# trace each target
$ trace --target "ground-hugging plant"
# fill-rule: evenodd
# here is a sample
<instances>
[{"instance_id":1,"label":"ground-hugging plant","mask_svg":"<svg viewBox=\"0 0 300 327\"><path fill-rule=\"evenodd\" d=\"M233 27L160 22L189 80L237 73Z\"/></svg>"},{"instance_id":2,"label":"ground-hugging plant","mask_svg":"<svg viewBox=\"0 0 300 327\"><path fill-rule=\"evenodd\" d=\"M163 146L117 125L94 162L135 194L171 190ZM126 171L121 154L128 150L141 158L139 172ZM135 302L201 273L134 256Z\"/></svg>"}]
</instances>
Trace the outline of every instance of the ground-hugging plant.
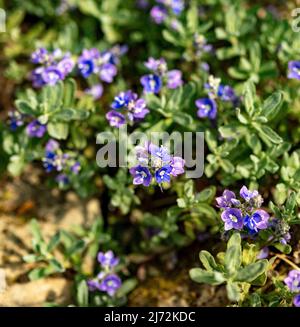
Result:
<instances>
[{"instance_id":1,"label":"ground-hugging plant","mask_svg":"<svg viewBox=\"0 0 300 327\"><path fill-rule=\"evenodd\" d=\"M200 260L205 269L195 267L189 272L194 281L218 286L225 285L231 305L248 306L300 306L299 257L300 153L300 104L299 100L300 66L300 34L294 32L290 13L293 3L288 0L286 6L253 3L247 0L86 0L28 1L13 0L8 3L0 0L0 7L6 10L6 33L0 32L0 83L3 93L0 102L1 115L0 130L0 175L22 178L29 167L41 168L41 182L62 193L75 190L83 200L93 196L99 200L102 215L90 226L78 226L75 231L59 230L48 241L40 232L36 221L32 221L33 240L32 253L23 258L34 266L27 276L32 279L60 274L75 281L75 295L73 305L117 306L126 304L126 295L134 288L143 271L168 253L187 253L213 240L218 246L210 252L200 251ZM203 132L203 146L200 150L191 138L190 156L203 159L203 175L191 178L189 161L181 150L148 140L129 145L133 160L127 165L105 165L106 158L99 155L99 149L111 139L116 139L118 151L122 142L118 138L126 126L126 136L147 135L154 133L179 134ZM83 271L84 256L91 256L96 264L93 271ZM109 136L102 144L101 135Z\"/></svg>"}]
</instances>

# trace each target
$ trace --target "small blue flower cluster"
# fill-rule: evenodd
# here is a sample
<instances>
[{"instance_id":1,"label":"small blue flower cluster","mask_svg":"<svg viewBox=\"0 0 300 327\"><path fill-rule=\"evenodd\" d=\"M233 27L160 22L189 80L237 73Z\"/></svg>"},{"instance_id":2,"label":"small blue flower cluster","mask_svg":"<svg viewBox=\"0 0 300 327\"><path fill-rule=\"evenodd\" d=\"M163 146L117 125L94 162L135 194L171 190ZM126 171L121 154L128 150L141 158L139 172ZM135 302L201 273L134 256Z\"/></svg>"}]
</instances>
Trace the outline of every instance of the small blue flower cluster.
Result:
<instances>
[{"instance_id":1,"label":"small blue flower cluster","mask_svg":"<svg viewBox=\"0 0 300 327\"><path fill-rule=\"evenodd\" d=\"M115 257L114 253L111 250L104 253L100 251L97 256L97 259L102 269L98 275L93 279L87 281L88 289L93 292L98 290L107 293L110 297L114 296L116 292L121 286L122 282L120 278L114 271L115 267L119 264L119 258Z\"/></svg>"},{"instance_id":2,"label":"small blue flower cluster","mask_svg":"<svg viewBox=\"0 0 300 327\"><path fill-rule=\"evenodd\" d=\"M77 175L80 171L81 167L79 162L75 160L75 156L71 153L63 153L60 147L58 142L52 139L47 142L45 149L45 155L43 159L43 164L46 171L48 173L55 171L59 172L55 180L61 185L65 185L69 183L69 179L68 175L73 174Z\"/></svg>"},{"instance_id":3,"label":"small blue flower cluster","mask_svg":"<svg viewBox=\"0 0 300 327\"><path fill-rule=\"evenodd\" d=\"M120 93L115 97L111 106L112 110L107 113L106 117L109 122L111 126L118 128L126 123L126 117L129 122L133 122L138 121L144 118L150 111L146 108L146 103L144 99L138 97L138 95L130 90ZM123 113L119 112L122 111Z\"/></svg>"},{"instance_id":4,"label":"small blue flower cluster","mask_svg":"<svg viewBox=\"0 0 300 327\"><path fill-rule=\"evenodd\" d=\"M293 303L296 307L300 307L300 270L295 270L297 269L290 271L288 275L284 280L285 283L291 292L295 293L299 293L298 294L294 296Z\"/></svg>"},{"instance_id":5,"label":"small blue flower cluster","mask_svg":"<svg viewBox=\"0 0 300 327\"><path fill-rule=\"evenodd\" d=\"M8 112L8 123L10 127L11 131L16 131L19 127L23 126L25 122L24 123L25 116L20 113L16 110L13 110Z\"/></svg>"},{"instance_id":6,"label":"small blue flower cluster","mask_svg":"<svg viewBox=\"0 0 300 327\"><path fill-rule=\"evenodd\" d=\"M251 191L245 186L243 186L240 191L241 200L237 199L235 193L229 190L225 190L222 196L216 198L217 204L219 208L223 209L221 217L224 223L225 232L232 229L239 230L245 229L245 231L253 235L259 232L260 230L267 229L269 226L268 222L270 217L268 213L264 210L260 209L263 202L261 195L259 194L257 190Z\"/></svg>"},{"instance_id":7,"label":"small blue flower cluster","mask_svg":"<svg viewBox=\"0 0 300 327\"><path fill-rule=\"evenodd\" d=\"M82 52L77 62L79 71L84 78L88 78L93 75L96 75L100 81L107 83L112 83L118 71L117 66L118 65L120 56L126 53L128 49L126 45L122 46L117 45L108 50L100 52L97 48L85 49ZM95 100L101 98L103 91L103 87L101 83L92 86L86 90L86 93L91 94Z\"/></svg>"},{"instance_id":8,"label":"small blue flower cluster","mask_svg":"<svg viewBox=\"0 0 300 327\"><path fill-rule=\"evenodd\" d=\"M130 169L130 173L133 177L133 185L139 185L141 184L147 187L151 184L154 175L156 182L160 185L165 182L170 183L171 179L171 175L175 177L179 175L184 173L184 169L185 161L181 157L175 156L171 156L168 151L164 146L158 146L148 142L144 146L136 146L136 153L138 164Z\"/></svg>"},{"instance_id":9,"label":"small blue flower cluster","mask_svg":"<svg viewBox=\"0 0 300 327\"><path fill-rule=\"evenodd\" d=\"M288 73L287 77L290 79L295 79L300 80L300 61L290 61L288 64Z\"/></svg>"},{"instance_id":10,"label":"small blue flower cluster","mask_svg":"<svg viewBox=\"0 0 300 327\"><path fill-rule=\"evenodd\" d=\"M144 93L155 93L155 94L159 93L164 83L166 83L166 87L169 89L175 89L179 87L183 84L182 77L182 72L179 70L172 70L168 71L167 63L164 58L156 59L150 57L145 65L148 69L152 71L152 73L141 77L141 83L144 89Z\"/></svg>"},{"instance_id":11,"label":"small blue flower cluster","mask_svg":"<svg viewBox=\"0 0 300 327\"><path fill-rule=\"evenodd\" d=\"M157 24L161 24L170 21L170 24L172 28L176 30L177 28L178 23L177 16L179 16L183 11L185 7L185 3L184 0L156 0L156 5L151 8L150 15L153 21Z\"/></svg>"},{"instance_id":12,"label":"small blue flower cluster","mask_svg":"<svg viewBox=\"0 0 300 327\"><path fill-rule=\"evenodd\" d=\"M216 118L217 114L217 106L216 99L220 99L221 101L228 102L232 102L233 105L236 105L238 102L238 98L235 93L233 89L229 86L220 84L221 80L212 76L209 76L209 81L205 85L205 87L208 92L209 98L201 98L196 100L195 104L198 109L197 114L199 118L205 118L207 117L212 120Z\"/></svg>"},{"instance_id":13,"label":"small blue flower cluster","mask_svg":"<svg viewBox=\"0 0 300 327\"><path fill-rule=\"evenodd\" d=\"M41 87L45 85L55 85L60 80L64 80L74 69L76 62L72 57L70 53L63 53L61 49L57 49L52 52L48 52L45 48L38 48L31 56L31 61L35 64L41 65L32 72L31 77L34 87ZM97 75L102 82L111 83L117 74L117 64L118 66L120 56L127 52L127 46L121 46L117 45L108 50L101 52L97 48L84 49L77 60L77 64L80 73L85 79L92 75ZM92 95L95 100L99 99L103 93L103 87L100 82L85 90L86 93Z\"/></svg>"},{"instance_id":14,"label":"small blue flower cluster","mask_svg":"<svg viewBox=\"0 0 300 327\"><path fill-rule=\"evenodd\" d=\"M52 52L48 52L45 48L40 48L32 53L31 57L31 61L35 64L42 65L35 69L34 69L31 75L31 79L33 83L33 86L38 88L47 85L54 85L60 80L64 80L72 71L75 65L75 61L71 57L71 53L63 53L61 49L56 49Z\"/></svg>"},{"instance_id":15,"label":"small blue flower cluster","mask_svg":"<svg viewBox=\"0 0 300 327\"><path fill-rule=\"evenodd\" d=\"M13 132L17 130L20 127L25 125L26 123L26 134L31 138L42 138L45 134L47 131L47 126L36 119L34 119L30 121L31 118L27 115L22 114L20 113L16 110L8 112L8 123L10 128Z\"/></svg>"}]
</instances>

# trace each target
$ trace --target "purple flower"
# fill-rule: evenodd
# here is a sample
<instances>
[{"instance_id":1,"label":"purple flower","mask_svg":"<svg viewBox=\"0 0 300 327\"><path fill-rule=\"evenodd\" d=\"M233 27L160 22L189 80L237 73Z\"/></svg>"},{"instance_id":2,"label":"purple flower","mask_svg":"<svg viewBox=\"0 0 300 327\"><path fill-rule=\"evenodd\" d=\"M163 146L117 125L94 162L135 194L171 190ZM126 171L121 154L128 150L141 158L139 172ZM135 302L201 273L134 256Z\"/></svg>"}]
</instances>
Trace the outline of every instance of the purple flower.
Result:
<instances>
[{"instance_id":1,"label":"purple flower","mask_svg":"<svg viewBox=\"0 0 300 327\"><path fill-rule=\"evenodd\" d=\"M155 172L155 178L158 184L159 183L167 182L169 183L171 179L171 176L170 176L172 169L172 167L168 165L165 166L159 169Z\"/></svg>"},{"instance_id":2,"label":"purple flower","mask_svg":"<svg viewBox=\"0 0 300 327\"><path fill-rule=\"evenodd\" d=\"M144 99L136 99L138 100L133 100L128 103L128 114L129 120L139 119L143 119L149 112L149 111L146 107L146 103Z\"/></svg>"},{"instance_id":3,"label":"purple flower","mask_svg":"<svg viewBox=\"0 0 300 327\"><path fill-rule=\"evenodd\" d=\"M133 94L130 90L128 91L119 93L114 99L113 104L112 102L111 108L116 109L118 109L123 108L123 107L128 105L129 101L130 101L134 98Z\"/></svg>"},{"instance_id":4,"label":"purple flower","mask_svg":"<svg viewBox=\"0 0 300 327\"><path fill-rule=\"evenodd\" d=\"M105 253L101 252L98 253L97 258L98 262L100 263L102 267L106 269L110 269L114 267L119 264L119 258L115 257L114 252L110 250L106 252Z\"/></svg>"},{"instance_id":5,"label":"purple flower","mask_svg":"<svg viewBox=\"0 0 300 327\"><path fill-rule=\"evenodd\" d=\"M102 84L97 84L85 90L85 94L86 93L92 96L94 100L98 100L102 96L103 92L103 88Z\"/></svg>"},{"instance_id":6,"label":"purple flower","mask_svg":"<svg viewBox=\"0 0 300 327\"><path fill-rule=\"evenodd\" d=\"M296 79L300 80L300 61L290 61L288 64L288 76L286 76L290 79Z\"/></svg>"},{"instance_id":7,"label":"purple flower","mask_svg":"<svg viewBox=\"0 0 300 327\"><path fill-rule=\"evenodd\" d=\"M207 117L210 119L215 119L217 114L217 106L216 102L212 99L208 98L203 98L196 100L196 102L195 103L198 109L197 114L199 118L203 118Z\"/></svg>"},{"instance_id":8,"label":"purple flower","mask_svg":"<svg viewBox=\"0 0 300 327\"><path fill-rule=\"evenodd\" d=\"M167 149L163 146L156 146L156 145L151 143L149 146L149 152L152 156L152 159L156 167L157 166L161 166L162 164L170 162L171 158L171 157Z\"/></svg>"},{"instance_id":9,"label":"purple flower","mask_svg":"<svg viewBox=\"0 0 300 327\"><path fill-rule=\"evenodd\" d=\"M184 173L184 170L185 160L180 157L173 157L171 161L170 167L171 165L172 169L170 173L171 175L176 177L177 176Z\"/></svg>"},{"instance_id":10,"label":"purple flower","mask_svg":"<svg viewBox=\"0 0 300 327\"><path fill-rule=\"evenodd\" d=\"M234 102L236 99L237 98L235 93L233 89L230 86L226 85L219 85L218 91L217 95L222 99L220 100L226 101L230 101Z\"/></svg>"},{"instance_id":11,"label":"purple flower","mask_svg":"<svg viewBox=\"0 0 300 327\"><path fill-rule=\"evenodd\" d=\"M295 296L293 300L293 304L297 307L300 307L300 294L299 294Z\"/></svg>"},{"instance_id":12,"label":"purple flower","mask_svg":"<svg viewBox=\"0 0 300 327\"><path fill-rule=\"evenodd\" d=\"M179 70L170 70L172 71L168 71L167 76L167 87L170 89L175 89L179 87L183 84L182 77L182 72Z\"/></svg>"},{"instance_id":13,"label":"purple flower","mask_svg":"<svg viewBox=\"0 0 300 327\"><path fill-rule=\"evenodd\" d=\"M225 231L233 229L240 230L243 228L243 218L241 210L234 208L229 208L222 212L221 217L225 224L224 229L225 227Z\"/></svg>"},{"instance_id":14,"label":"purple flower","mask_svg":"<svg viewBox=\"0 0 300 327\"><path fill-rule=\"evenodd\" d=\"M287 285L291 292L300 292L300 270L293 270L289 272L288 277L285 278L284 281L286 285Z\"/></svg>"},{"instance_id":15,"label":"purple flower","mask_svg":"<svg viewBox=\"0 0 300 327\"><path fill-rule=\"evenodd\" d=\"M260 210L255 211L252 215L247 215L245 218L244 225L248 228L250 232L257 232L260 230L269 228L268 227L268 222L270 217L268 213L265 211L260 209Z\"/></svg>"},{"instance_id":16,"label":"purple flower","mask_svg":"<svg viewBox=\"0 0 300 327\"><path fill-rule=\"evenodd\" d=\"M42 76L42 74L44 71L44 67L37 67L39 68L34 69L31 74L30 79L32 80L33 86L34 87L39 88L46 84Z\"/></svg>"},{"instance_id":17,"label":"purple flower","mask_svg":"<svg viewBox=\"0 0 300 327\"><path fill-rule=\"evenodd\" d=\"M90 76L93 73L94 69L94 63L92 59L79 59L78 63L78 67L82 76L86 78Z\"/></svg>"},{"instance_id":18,"label":"purple flower","mask_svg":"<svg viewBox=\"0 0 300 327\"><path fill-rule=\"evenodd\" d=\"M156 24L162 24L165 20L167 17L167 10L161 6L155 6L151 9L150 14L150 15L153 20Z\"/></svg>"},{"instance_id":19,"label":"purple flower","mask_svg":"<svg viewBox=\"0 0 300 327\"><path fill-rule=\"evenodd\" d=\"M107 83L111 83L112 82L114 77L116 76L117 72L117 68L113 64L107 63L101 66L99 75L101 80Z\"/></svg>"},{"instance_id":20,"label":"purple flower","mask_svg":"<svg viewBox=\"0 0 300 327\"><path fill-rule=\"evenodd\" d=\"M226 208L231 207L233 203L232 202L233 199L236 199L236 197L235 193L231 191L226 189L225 191L224 189L222 196L216 198L217 204L218 207L222 208Z\"/></svg>"},{"instance_id":21,"label":"purple flower","mask_svg":"<svg viewBox=\"0 0 300 327\"><path fill-rule=\"evenodd\" d=\"M12 131L16 131L17 128L24 125L24 115L15 110L13 111L9 111L8 115L9 119L9 122L10 128Z\"/></svg>"},{"instance_id":22,"label":"purple flower","mask_svg":"<svg viewBox=\"0 0 300 327\"><path fill-rule=\"evenodd\" d=\"M106 292L112 297L121 286L122 282L120 278L115 274L109 274L103 279L99 287L99 290Z\"/></svg>"},{"instance_id":23,"label":"purple flower","mask_svg":"<svg viewBox=\"0 0 300 327\"><path fill-rule=\"evenodd\" d=\"M131 175L133 176L133 184L135 185L139 185L141 184L147 187L148 186L150 185L152 178L152 176L148 168L140 165L133 167L129 170Z\"/></svg>"},{"instance_id":24,"label":"purple flower","mask_svg":"<svg viewBox=\"0 0 300 327\"><path fill-rule=\"evenodd\" d=\"M177 15L181 14L181 13L184 9L184 0L172 0L171 3L171 8L175 15Z\"/></svg>"},{"instance_id":25,"label":"purple flower","mask_svg":"<svg viewBox=\"0 0 300 327\"><path fill-rule=\"evenodd\" d=\"M59 143L56 141L52 139L50 139L47 143L45 149L48 152L55 152L58 148L59 150Z\"/></svg>"},{"instance_id":26,"label":"purple flower","mask_svg":"<svg viewBox=\"0 0 300 327\"><path fill-rule=\"evenodd\" d=\"M98 280L88 280L87 283L89 290L93 292L94 291L95 291L100 288L100 284Z\"/></svg>"},{"instance_id":27,"label":"purple flower","mask_svg":"<svg viewBox=\"0 0 300 327\"><path fill-rule=\"evenodd\" d=\"M63 73L55 66L49 66L43 70L41 75L44 82L49 85L55 85L58 81L63 79L64 77Z\"/></svg>"},{"instance_id":28,"label":"purple flower","mask_svg":"<svg viewBox=\"0 0 300 327\"><path fill-rule=\"evenodd\" d=\"M155 93L155 94L159 93L160 90L162 86L162 82L160 77L156 75L150 74L148 75L146 75L142 76L141 81L141 83L144 89L144 92L149 93Z\"/></svg>"},{"instance_id":29,"label":"purple flower","mask_svg":"<svg viewBox=\"0 0 300 327\"><path fill-rule=\"evenodd\" d=\"M57 69L61 72L62 76L62 78L64 78L70 73L71 73L75 65L75 64L72 58L71 59L69 55L66 55L57 65Z\"/></svg>"},{"instance_id":30,"label":"purple flower","mask_svg":"<svg viewBox=\"0 0 300 327\"><path fill-rule=\"evenodd\" d=\"M279 239L281 240L279 240L281 244L285 245L289 244L288 243L291 239L291 234L288 232L284 234L282 238Z\"/></svg>"},{"instance_id":31,"label":"purple flower","mask_svg":"<svg viewBox=\"0 0 300 327\"><path fill-rule=\"evenodd\" d=\"M46 62L49 59L48 52L45 48L38 48L38 49L34 51L31 55L31 59L32 63L38 64L42 64Z\"/></svg>"},{"instance_id":32,"label":"purple flower","mask_svg":"<svg viewBox=\"0 0 300 327\"><path fill-rule=\"evenodd\" d=\"M167 64L164 58L156 59L152 57L150 57L146 63L145 61L145 65L147 68L155 73L162 74L166 73L167 69Z\"/></svg>"},{"instance_id":33,"label":"purple flower","mask_svg":"<svg viewBox=\"0 0 300 327\"><path fill-rule=\"evenodd\" d=\"M252 191L248 190L249 189L245 186L243 186L240 190L240 195L245 201L249 202L250 200L255 198L259 196L259 194L257 190Z\"/></svg>"},{"instance_id":34,"label":"purple flower","mask_svg":"<svg viewBox=\"0 0 300 327\"><path fill-rule=\"evenodd\" d=\"M62 174L58 174L55 179L57 183L63 186L68 184L69 183L69 179L67 175L63 173Z\"/></svg>"},{"instance_id":35,"label":"purple flower","mask_svg":"<svg viewBox=\"0 0 300 327\"><path fill-rule=\"evenodd\" d=\"M269 252L270 252L268 247L263 247L260 251L257 256L257 259L265 259L269 256Z\"/></svg>"},{"instance_id":36,"label":"purple flower","mask_svg":"<svg viewBox=\"0 0 300 327\"><path fill-rule=\"evenodd\" d=\"M126 123L125 117L121 113L114 111L109 111L106 115L106 117L109 122L110 126L119 128L120 127Z\"/></svg>"},{"instance_id":37,"label":"purple flower","mask_svg":"<svg viewBox=\"0 0 300 327\"><path fill-rule=\"evenodd\" d=\"M81 166L79 162L75 162L70 168L70 169L73 174L77 175L81 169Z\"/></svg>"},{"instance_id":38,"label":"purple flower","mask_svg":"<svg viewBox=\"0 0 300 327\"><path fill-rule=\"evenodd\" d=\"M29 137L33 137L42 138L46 132L47 130L47 129L46 125L42 124L37 120L35 120L33 121L27 125L26 130L26 132Z\"/></svg>"}]
</instances>

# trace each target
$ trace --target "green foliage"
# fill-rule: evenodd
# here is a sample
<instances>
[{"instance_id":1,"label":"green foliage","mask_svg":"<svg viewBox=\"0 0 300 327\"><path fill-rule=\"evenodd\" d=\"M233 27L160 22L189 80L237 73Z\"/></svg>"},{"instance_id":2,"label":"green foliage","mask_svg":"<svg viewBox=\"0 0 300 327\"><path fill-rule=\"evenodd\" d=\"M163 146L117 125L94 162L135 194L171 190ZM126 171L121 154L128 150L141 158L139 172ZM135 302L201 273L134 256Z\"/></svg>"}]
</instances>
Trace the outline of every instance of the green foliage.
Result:
<instances>
[{"instance_id":1,"label":"green foliage","mask_svg":"<svg viewBox=\"0 0 300 327\"><path fill-rule=\"evenodd\" d=\"M249 251L245 250L242 250L241 241L241 237L239 233L234 233L229 240L227 244L227 249L224 255L224 260L217 264L213 256L208 251L201 251L199 255L201 261L205 269L197 268L190 269L190 276L192 280L198 283L204 283L214 285L218 285L226 283L226 289L229 300L236 302L239 301L243 301L248 294L250 285L264 285L265 281L264 275L265 276L269 268L268 260L265 259L261 260L256 260L256 257L252 258L249 263L245 264L249 259Z\"/></svg>"}]
</instances>

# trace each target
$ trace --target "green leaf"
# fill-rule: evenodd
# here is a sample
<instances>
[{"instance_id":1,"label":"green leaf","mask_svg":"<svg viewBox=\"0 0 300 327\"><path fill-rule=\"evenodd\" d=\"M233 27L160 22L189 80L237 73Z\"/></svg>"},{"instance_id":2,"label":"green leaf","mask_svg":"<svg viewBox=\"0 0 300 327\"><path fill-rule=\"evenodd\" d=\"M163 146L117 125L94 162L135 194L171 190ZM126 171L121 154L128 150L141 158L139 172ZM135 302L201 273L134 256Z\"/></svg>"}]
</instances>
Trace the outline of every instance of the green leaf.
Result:
<instances>
[{"instance_id":1,"label":"green leaf","mask_svg":"<svg viewBox=\"0 0 300 327\"><path fill-rule=\"evenodd\" d=\"M187 12L187 25L189 32L193 34L197 32L198 24L198 5L196 1L192 1L189 9Z\"/></svg>"},{"instance_id":2,"label":"green leaf","mask_svg":"<svg viewBox=\"0 0 300 327\"><path fill-rule=\"evenodd\" d=\"M134 278L130 278L132 279L128 279L123 282L121 287L118 290L115 296L118 298L123 297L130 293L137 285L138 283L136 279Z\"/></svg>"},{"instance_id":3,"label":"green leaf","mask_svg":"<svg viewBox=\"0 0 300 327\"><path fill-rule=\"evenodd\" d=\"M69 257L78 252L82 250L85 246L85 241L83 240L79 240L77 241L73 244L72 245L67 251L67 256Z\"/></svg>"},{"instance_id":4,"label":"green leaf","mask_svg":"<svg viewBox=\"0 0 300 327\"><path fill-rule=\"evenodd\" d=\"M34 239L38 242L42 241L43 239L41 232L40 227L36 219L32 219L30 223L30 228L31 234L32 234Z\"/></svg>"},{"instance_id":5,"label":"green leaf","mask_svg":"<svg viewBox=\"0 0 300 327\"><path fill-rule=\"evenodd\" d=\"M235 281L243 282L247 282L250 283L258 277L265 272L268 266L268 260L261 260L259 261L251 264L239 270L235 277Z\"/></svg>"},{"instance_id":6,"label":"green leaf","mask_svg":"<svg viewBox=\"0 0 300 327\"><path fill-rule=\"evenodd\" d=\"M255 109L254 104L255 99L256 95L256 89L254 83L251 81L247 81L244 85L244 93L243 91L244 97L244 101L246 110L248 113L251 118L254 114Z\"/></svg>"},{"instance_id":7,"label":"green leaf","mask_svg":"<svg viewBox=\"0 0 300 327\"><path fill-rule=\"evenodd\" d=\"M83 307L87 307L88 305L88 303L89 293L87 284L85 280L83 280L78 284L77 289L77 302L79 306Z\"/></svg>"},{"instance_id":8,"label":"green leaf","mask_svg":"<svg viewBox=\"0 0 300 327\"><path fill-rule=\"evenodd\" d=\"M213 271L218 269L218 265L217 265L213 256L207 251L204 250L200 252L199 255L200 260L207 271Z\"/></svg>"},{"instance_id":9,"label":"green leaf","mask_svg":"<svg viewBox=\"0 0 300 327\"><path fill-rule=\"evenodd\" d=\"M228 297L230 301L234 301L235 302L239 301L240 297L240 290L238 284L233 282L228 282L226 286L227 294Z\"/></svg>"},{"instance_id":10,"label":"green leaf","mask_svg":"<svg viewBox=\"0 0 300 327\"><path fill-rule=\"evenodd\" d=\"M280 110L283 98L283 93L279 91L274 93L265 100L262 107L261 112L262 115L266 117L269 121L275 118L278 114Z\"/></svg>"},{"instance_id":11,"label":"green leaf","mask_svg":"<svg viewBox=\"0 0 300 327\"><path fill-rule=\"evenodd\" d=\"M189 114L182 112L176 112L172 117L175 122L184 127L188 128L192 125L193 125L194 120L193 119Z\"/></svg>"},{"instance_id":12,"label":"green leaf","mask_svg":"<svg viewBox=\"0 0 300 327\"><path fill-rule=\"evenodd\" d=\"M69 125L65 123L57 122L54 123L50 122L47 127L48 132L50 136L54 138L59 140L63 140L67 139L69 131Z\"/></svg>"},{"instance_id":13,"label":"green leaf","mask_svg":"<svg viewBox=\"0 0 300 327\"><path fill-rule=\"evenodd\" d=\"M76 82L73 80L75 79L68 79L64 84L64 93L63 106L66 107L72 107L74 103L75 98Z\"/></svg>"},{"instance_id":14,"label":"green leaf","mask_svg":"<svg viewBox=\"0 0 300 327\"><path fill-rule=\"evenodd\" d=\"M263 139L266 139L272 143L277 144L282 143L283 141L281 137L273 130L268 126L264 125L262 125L258 130L259 133Z\"/></svg>"},{"instance_id":15,"label":"green leaf","mask_svg":"<svg viewBox=\"0 0 300 327\"><path fill-rule=\"evenodd\" d=\"M50 258L49 264L51 268L52 266L53 272L57 272L61 273L65 271L65 270L61 263L57 260L53 258L51 260Z\"/></svg>"},{"instance_id":16,"label":"green leaf","mask_svg":"<svg viewBox=\"0 0 300 327\"><path fill-rule=\"evenodd\" d=\"M21 100L17 100L16 99L15 104L17 108L20 112L21 113L27 115L31 115L33 116L37 114L37 113L34 109L27 101Z\"/></svg>"},{"instance_id":17,"label":"green leaf","mask_svg":"<svg viewBox=\"0 0 300 327\"><path fill-rule=\"evenodd\" d=\"M241 267L242 259L241 238L239 233L234 233L231 237L228 242L224 260L225 267L230 276L231 275L233 274L239 269L240 265Z\"/></svg>"},{"instance_id":18,"label":"green leaf","mask_svg":"<svg viewBox=\"0 0 300 327\"><path fill-rule=\"evenodd\" d=\"M216 188L215 186L211 186L207 188L200 192L196 195L196 200L199 202L210 202L214 197L216 192Z\"/></svg>"},{"instance_id":19,"label":"green leaf","mask_svg":"<svg viewBox=\"0 0 300 327\"><path fill-rule=\"evenodd\" d=\"M222 284L225 280L225 279L222 273L214 271L208 271L198 268L194 268L189 271L190 278L194 281L198 283L203 283L213 285L218 285Z\"/></svg>"},{"instance_id":20,"label":"green leaf","mask_svg":"<svg viewBox=\"0 0 300 327\"><path fill-rule=\"evenodd\" d=\"M296 205L296 194L295 192L291 192L291 193L287 199L286 205L286 209L290 211L293 211Z\"/></svg>"},{"instance_id":21,"label":"green leaf","mask_svg":"<svg viewBox=\"0 0 300 327\"><path fill-rule=\"evenodd\" d=\"M59 243L61 238L61 234L59 230L51 239L48 245L47 250L49 252L51 252Z\"/></svg>"},{"instance_id":22,"label":"green leaf","mask_svg":"<svg viewBox=\"0 0 300 327\"><path fill-rule=\"evenodd\" d=\"M36 280L44 277L52 273L46 267L42 267L40 268L36 268L29 272L28 276L31 281L33 280Z\"/></svg>"},{"instance_id":23,"label":"green leaf","mask_svg":"<svg viewBox=\"0 0 300 327\"><path fill-rule=\"evenodd\" d=\"M292 247L289 245L287 244L278 243L274 244L274 247L280 251L285 254L290 254L292 251Z\"/></svg>"}]
</instances>

